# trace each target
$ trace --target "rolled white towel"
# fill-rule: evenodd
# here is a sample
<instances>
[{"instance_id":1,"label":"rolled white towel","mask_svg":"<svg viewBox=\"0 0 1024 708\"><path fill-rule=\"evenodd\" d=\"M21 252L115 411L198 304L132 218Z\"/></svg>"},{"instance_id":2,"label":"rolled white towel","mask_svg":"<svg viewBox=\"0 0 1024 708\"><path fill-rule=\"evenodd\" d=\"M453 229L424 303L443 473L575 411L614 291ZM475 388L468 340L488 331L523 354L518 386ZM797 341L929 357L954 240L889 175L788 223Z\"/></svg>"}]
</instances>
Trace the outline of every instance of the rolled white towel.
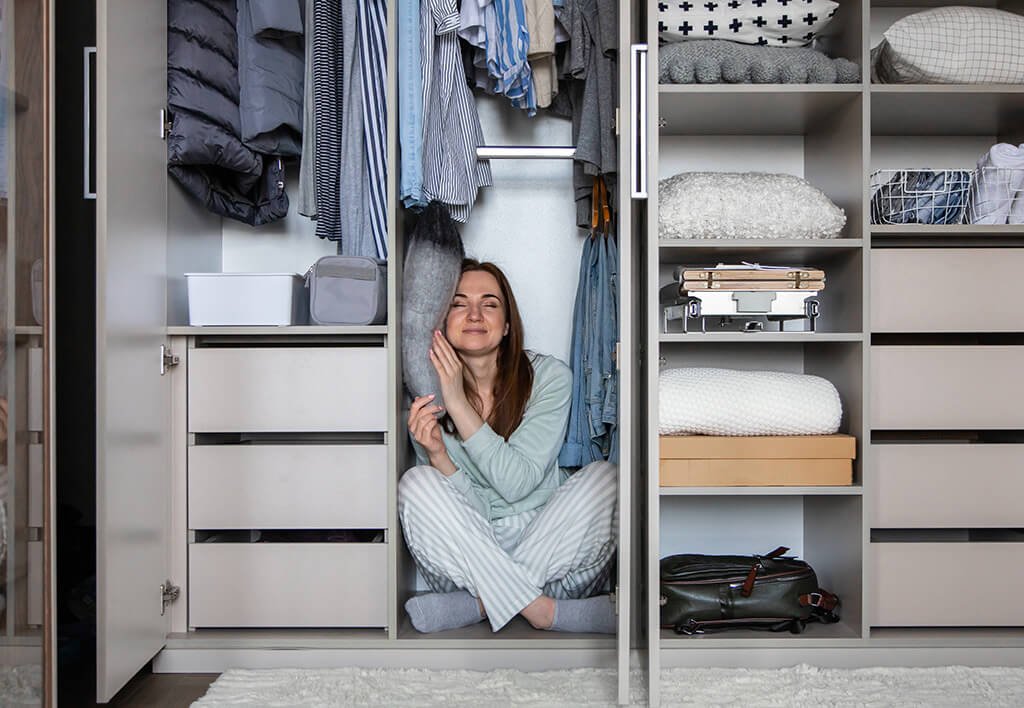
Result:
<instances>
[{"instance_id":1,"label":"rolled white towel","mask_svg":"<svg viewBox=\"0 0 1024 708\"><path fill-rule=\"evenodd\" d=\"M1020 147L1007 143L999 143L992 146L977 162L978 172L971 188L969 213L973 224L982 224L993 225L1011 223L1021 223L1024 218L1024 194L1017 196L1024 188L1024 143Z\"/></svg>"}]
</instances>

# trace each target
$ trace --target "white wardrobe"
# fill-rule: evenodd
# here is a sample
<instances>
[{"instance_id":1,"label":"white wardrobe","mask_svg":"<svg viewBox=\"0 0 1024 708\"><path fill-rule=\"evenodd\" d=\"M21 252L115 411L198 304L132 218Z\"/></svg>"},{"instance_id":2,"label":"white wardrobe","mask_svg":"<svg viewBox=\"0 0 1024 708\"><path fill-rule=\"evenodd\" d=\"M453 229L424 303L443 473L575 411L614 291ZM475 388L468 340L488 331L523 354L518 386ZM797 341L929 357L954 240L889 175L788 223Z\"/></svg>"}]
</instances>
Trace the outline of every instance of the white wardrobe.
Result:
<instances>
[{"instance_id":1,"label":"white wardrobe","mask_svg":"<svg viewBox=\"0 0 1024 708\"><path fill-rule=\"evenodd\" d=\"M1024 325L1011 309L998 325L962 313L937 318L933 306L950 296L929 274L952 259L979 272L1019 259L1022 227L875 227L868 218L869 173L876 167L914 166L936 154L960 167L993 139L1020 138L1024 91L1020 86L734 85L658 86L655 3L619 1L620 540L616 580L618 635L554 635L517 622L495 635L484 624L435 636L415 633L401 607L417 586L414 564L402 542L395 501L398 479L411 462L402 415L399 303L405 224L397 198L396 62L389 62L389 322L378 327L188 328L183 273L225 270L301 271L328 248L292 220L268 230L250 230L215 218L185 197L167 177L161 114L166 98L166 0L97 0L98 144L97 342L98 698L105 702L150 658L156 671L207 672L236 667L310 666L511 667L530 670L592 665L617 669L619 703L630 698L630 668L649 671L649 698L656 705L662 665L777 666L806 662L831 666L1024 663L1024 623L1012 600L1024 584L1014 561L1021 553L1019 495L1024 423L1017 408ZM844 400L843 431L859 439L853 486L845 488L662 489L658 484L657 381L659 365L722 365L818 373L834 381ZM494 161L495 184L482 195L464 235L469 253L506 264L538 349L566 356L581 234L575 228L569 162ZM677 552L766 552L789 544L820 571L822 584L843 596L843 622L792 636L754 634L678 637L658 626L658 558ZM758 170L798 173L825 191L848 215L843 237L830 242L658 242L656 180L681 169ZM659 333L658 291L675 264L727 260L809 261L829 268L828 306L816 334L683 335ZM872 37L899 13L941 4L933 0L842 0L827 46L866 67ZM499 145L565 145L569 123L550 118L528 119L485 99L480 109L488 142ZM1020 288L1006 279L1003 303L1020 297ZM395 47L395 6L389 6L389 47ZM949 430L971 432L947 446L941 440ZM1019 3L974 3L1022 12Z\"/></svg>"}]
</instances>

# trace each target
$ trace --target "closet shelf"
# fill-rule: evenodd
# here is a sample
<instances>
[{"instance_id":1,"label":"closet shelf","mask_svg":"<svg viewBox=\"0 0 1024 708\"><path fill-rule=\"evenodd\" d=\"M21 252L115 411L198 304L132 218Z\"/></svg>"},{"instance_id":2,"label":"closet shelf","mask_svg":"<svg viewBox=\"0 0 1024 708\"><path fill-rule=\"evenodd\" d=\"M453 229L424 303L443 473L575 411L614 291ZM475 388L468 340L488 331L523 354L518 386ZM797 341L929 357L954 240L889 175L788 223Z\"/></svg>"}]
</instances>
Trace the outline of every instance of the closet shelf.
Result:
<instances>
[{"instance_id":1,"label":"closet shelf","mask_svg":"<svg viewBox=\"0 0 1024 708\"><path fill-rule=\"evenodd\" d=\"M19 325L15 327L15 336L41 336L43 333L43 327L35 325Z\"/></svg>"},{"instance_id":2,"label":"closet shelf","mask_svg":"<svg viewBox=\"0 0 1024 708\"><path fill-rule=\"evenodd\" d=\"M862 641L859 629L855 629L841 621L835 624L809 624L803 634L773 633L754 630L732 630L727 633L688 636L676 634L674 630L661 628L661 650L682 649L694 649L696 643L717 648L790 648L796 645L807 647L844 646L854 642L860 643Z\"/></svg>"},{"instance_id":3,"label":"closet shelf","mask_svg":"<svg viewBox=\"0 0 1024 708\"><path fill-rule=\"evenodd\" d=\"M933 647L938 641L945 647L971 648L976 647L990 648L997 647L1024 647L1024 630L1015 627L959 628L887 628L873 627L870 631L871 644L889 647Z\"/></svg>"},{"instance_id":4,"label":"closet shelf","mask_svg":"<svg viewBox=\"0 0 1024 708\"><path fill-rule=\"evenodd\" d=\"M925 236L948 237L979 236L1024 236L1024 225L937 225L919 224L897 225L875 225L870 226L872 237L908 237Z\"/></svg>"},{"instance_id":5,"label":"closet shelf","mask_svg":"<svg viewBox=\"0 0 1024 708\"><path fill-rule=\"evenodd\" d=\"M951 5L956 5L978 7L996 7L998 3L997 0L951 0L871 0L870 7L903 7L926 8L943 7Z\"/></svg>"},{"instance_id":6,"label":"closet shelf","mask_svg":"<svg viewBox=\"0 0 1024 708\"><path fill-rule=\"evenodd\" d=\"M672 496L863 496L863 488L858 485L846 486L786 486L764 487L660 487L660 495L665 497Z\"/></svg>"},{"instance_id":7,"label":"closet shelf","mask_svg":"<svg viewBox=\"0 0 1024 708\"><path fill-rule=\"evenodd\" d=\"M731 343L738 342L765 343L794 342L804 344L814 342L862 342L866 336L862 333L804 332L781 332L773 331L744 333L740 332L678 333L661 333L658 340L662 343L695 343L699 342L718 343Z\"/></svg>"},{"instance_id":8,"label":"closet shelf","mask_svg":"<svg viewBox=\"0 0 1024 708\"><path fill-rule=\"evenodd\" d=\"M826 85L738 85L701 84L697 85L663 85L659 87L659 115L662 135L802 135L822 129L827 131L834 122L833 117L838 111L853 111L859 115L863 89L861 84Z\"/></svg>"},{"instance_id":9,"label":"closet shelf","mask_svg":"<svg viewBox=\"0 0 1024 708\"><path fill-rule=\"evenodd\" d=\"M220 335L285 335L289 336L298 335L386 335L388 331L388 325L354 326L336 326L300 325L298 326L169 326L166 333L170 336Z\"/></svg>"},{"instance_id":10,"label":"closet shelf","mask_svg":"<svg viewBox=\"0 0 1024 708\"><path fill-rule=\"evenodd\" d=\"M876 85L871 87L871 129L874 136L905 135L971 135L997 137L1008 134L1010 138L1019 127L1024 110L1024 86L1004 85Z\"/></svg>"},{"instance_id":11,"label":"closet shelf","mask_svg":"<svg viewBox=\"0 0 1024 708\"><path fill-rule=\"evenodd\" d=\"M614 636L583 633L560 633L533 629L522 617L514 618L508 625L497 633L492 632L489 624L485 622L458 629L428 634L423 634L414 629L407 616L402 617L398 637L398 646L405 648L489 649L575 649L590 650L615 648L616 640Z\"/></svg>"},{"instance_id":12,"label":"closet shelf","mask_svg":"<svg viewBox=\"0 0 1024 708\"><path fill-rule=\"evenodd\" d=\"M660 240L658 256L659 262L665 264L691 263L747 260L783 264L802 263L820 265L857 258L863 243L861 239L843 238L828 240L780 240L732 239Z\"/></svg>"}]
</instances>

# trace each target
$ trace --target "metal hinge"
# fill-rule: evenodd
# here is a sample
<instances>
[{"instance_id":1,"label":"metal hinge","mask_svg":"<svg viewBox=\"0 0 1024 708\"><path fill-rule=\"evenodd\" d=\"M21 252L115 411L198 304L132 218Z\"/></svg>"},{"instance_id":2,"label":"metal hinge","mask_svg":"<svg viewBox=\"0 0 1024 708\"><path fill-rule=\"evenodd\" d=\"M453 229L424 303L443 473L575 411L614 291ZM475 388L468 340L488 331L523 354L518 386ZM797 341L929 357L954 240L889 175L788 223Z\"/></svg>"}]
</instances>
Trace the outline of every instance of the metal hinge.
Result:
<instances>
[{"instance_id":1,"label":"metal hinge","mask_svg":"<svg viewBox=\"0 0 1024 708\"><path fill-rule=\"evenodd\" d=\"M165 344L161 346L161 357L160 372L161 376L166 374L167 370L172 367L176 366L180 364L180 360L179 356L170 351Z\"/></svg>"},{"instance_id":2,"label":"metal hinge","mask_svg":"<svg viewBox=\"0 0 1024 708\"><path fill-rule=\"evenodd\" d=\"M167 580L162 584L160 585L161 605L161 616L164 616L167 606L178 599L180 596L180 587L172 584L171 580Z\"/></svg>"},{"instance_id":3,"label":"metal hinge","mask_svg":"<svg viewBox=\"0 0 1024 708\"><path fill-rule=\"evenodd\" d=\"M620 109L616 106L614 114L614 134L619 136L620 132Z\"/></svg>"},{"instance_id":4,"label":"metal hinge","mask_svg":"<svg viewBox=\"0 0 1024 708\"><path fill-rule=\"evenodd\" d=\"M615 365L616 370L620 370L620 362L621 342L617 341L615 344L615 350L614 348L613 358Z\"/></svg>"},{"instance_id":5,"label":"metal hinge","mask_svg":"<svg viewBox=\"0 0 1024 708\"><path fill-rule=\"evenodd\" d=\"M614 613L617 617L619 614L619 587L620 586L616 585L612 596L614 604Z\"/></svg>"},{"instance_id":6,"label":"metal hinge","mask_svg":"<svg viewBox=\"0 0 1024 708\"><path fill-rule=\"evenodd\" d=\"M172 123L168 109L160 109L160 135L161 139L166 140L172 128Z\"/></svg>"}]
</instances>

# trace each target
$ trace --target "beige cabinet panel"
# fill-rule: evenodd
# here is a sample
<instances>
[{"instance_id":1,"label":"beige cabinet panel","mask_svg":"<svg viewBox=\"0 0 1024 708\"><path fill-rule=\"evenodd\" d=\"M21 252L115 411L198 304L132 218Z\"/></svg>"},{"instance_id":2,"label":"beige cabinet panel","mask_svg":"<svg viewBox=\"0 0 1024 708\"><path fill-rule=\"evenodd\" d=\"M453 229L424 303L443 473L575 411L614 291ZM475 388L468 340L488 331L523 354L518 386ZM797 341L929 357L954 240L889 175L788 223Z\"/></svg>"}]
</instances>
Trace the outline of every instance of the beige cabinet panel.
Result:
<instances>
[{"instance_id":1,"label":"beige cabinet panel","mask_svg":"<svg viewBox=\"0 0 1024 708\"><path fill-rule=\"evenodd\" d=\"M1024 526L1024 507L1020 504L1024 496L1024 444L909 444L905 445L878 445L874 446L876 478L865 490L870 495L871 525L877 528L991 528Z\"/></svg>"},{"instance_id":2,"label":"beige cabinet panel","mask_svg":"<svg viewBox=\"0 0 1024 708\"><path fill-rule=\"evenodd\" d=\"M897 626L904 627L927 626L1024 626L1024 607L1020 602L1020 590L1024 585L1024 544L1014 543L875 543L871 544L873 596L871 626Z\"/></svg>"},{"instance_id":3,"label":"beige cabinet panel","mask_svg":"<svg viewBox=\"0 0 1024 708\"><path fill-rule=\"evenodd\" d=\"M387 450L386 446L350 445L204 445L189 448L188 460L189 470L188 502L189 529L357 528L385 528L387 524Z\"/></svg>"},{"instance_id":4,"label":"beige cabinet panel","mask_svg":"<svg viewBox=\"0 0 1024 708\"><path fill-rule=\"evenodd\" d=\"M871 252L871 275L872 281L871 316L872 330L878 332L987 332L1024 331L1024 308L1019 306L1024 297L1024 249L884 249Z\"/></svg>"},{"instance_id":5,"label":"beige cabinet panel","mask_svg":"<svg viewBox=\"0 0 1024 708\"><path fill-rule=\"evenodd\" d=\"M387 544L377 543L246 543L203 543L190 545L189 594L189 624L194 627L378 627L387 625Z\"/></svg>"},{"instance_id":6,"label":"beige cabinet panel","mask_svg":"<svg viewBox=\"0 0 1024 708\"><path fill-rule=\"evenodd\" d=\"M384 347L299 347L295 348L201 348L189 352L189 432L292 432L385 431L387 426L387 351Z\"/></svg>"},{"instance_id":7,"label":"beige cabinet panel","mask_svg":"<svg viewBox=\"0 0 1024 708\"><path fill-rule=\"evenodd\" d=\"M1024 376L1024 347L1006 346L873 346L871 350L870 390L871 410L871 426L876 429L1024 429Z\"/></svg>"}]
</instances>

